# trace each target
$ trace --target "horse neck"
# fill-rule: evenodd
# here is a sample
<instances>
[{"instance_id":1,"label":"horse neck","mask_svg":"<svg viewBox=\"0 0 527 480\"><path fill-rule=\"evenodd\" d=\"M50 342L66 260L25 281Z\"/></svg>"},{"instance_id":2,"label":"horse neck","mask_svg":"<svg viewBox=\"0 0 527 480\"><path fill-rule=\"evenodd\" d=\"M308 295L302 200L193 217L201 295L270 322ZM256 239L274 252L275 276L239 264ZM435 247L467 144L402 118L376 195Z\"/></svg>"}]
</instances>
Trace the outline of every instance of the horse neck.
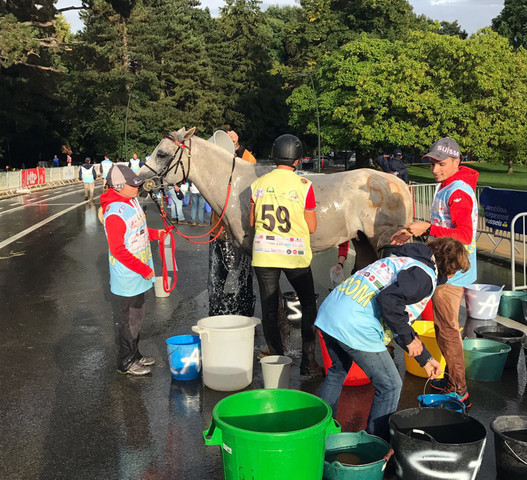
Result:
<instances>
[{"instance_id":1,"label":"horse neck","mask_svg":"<svg viewBox=\"0 0 527 480\"><path fill-rule=\"evenodd\" d=\"M195 185L211 206L216 210L221 209L225 201L228 184L232 169L232 157L218 147L200 138L192 138L190 166L188 177ZM236 159L232 181L233 189L230 203L238 201L238 194L240 189L247 188L257 177L254 165L240 159ZM184 160L185 169L187 165L187 160Z\"/></svg>"}]
</instances>

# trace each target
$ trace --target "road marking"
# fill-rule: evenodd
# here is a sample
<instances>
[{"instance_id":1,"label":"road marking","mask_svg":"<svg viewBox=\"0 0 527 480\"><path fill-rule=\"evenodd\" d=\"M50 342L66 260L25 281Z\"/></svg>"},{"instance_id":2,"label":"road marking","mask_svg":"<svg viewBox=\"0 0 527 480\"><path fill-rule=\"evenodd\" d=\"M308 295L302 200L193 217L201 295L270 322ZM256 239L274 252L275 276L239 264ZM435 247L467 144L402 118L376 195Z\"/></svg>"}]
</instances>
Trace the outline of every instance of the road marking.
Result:
<instances>
[{"instance_id":1,"label":"road marking","mask_svg":"<svg viewBox=\"0 0 527 480\"><path fill-rule=\"evenodd\" d=\"M38 223L9 238L0 243L0 249L1 249L34 231L46 224L63 215L85 204L89 203L89 201L84 201L74 205L62 211L57 213Z\"/></svg>"},{"instance_id":2,"label":"road marking","mask_svg":"<svg viewBox=\"0 0 527 480\"><path fill-rule=\"evenodd\" d=\"M20 206L1 212L0 211L0 215L1 215L14 212L29 206L29 204L23 205L21 205L18 203L10 205L20 205ZM66 192L68 193L63 193L63 194L52 197L52 199L56 199L69 195L71 195L75 192ZM50 200L51 199L45 199L37 201L31 202L31 206L34 205ZM80 188L79 187L78 191L80 194L83 190L84 189ZM98 188L102 188L100 187L96 187L96 189Z\"/></svg>"}]
</instances>

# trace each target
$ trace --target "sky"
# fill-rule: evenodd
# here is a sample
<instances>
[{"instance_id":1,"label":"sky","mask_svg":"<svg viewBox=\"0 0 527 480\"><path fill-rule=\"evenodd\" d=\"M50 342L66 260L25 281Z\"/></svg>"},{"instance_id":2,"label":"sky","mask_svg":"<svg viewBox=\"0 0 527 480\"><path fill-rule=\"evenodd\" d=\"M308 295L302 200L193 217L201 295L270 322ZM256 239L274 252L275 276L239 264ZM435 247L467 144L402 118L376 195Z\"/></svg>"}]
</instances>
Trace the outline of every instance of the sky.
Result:
<instances>
[{"instance_id":1,"label":"sky","mask_svg":"<svg viewBox=\"0 0 527 480\"><path fill-rule=\"evenodd\" d=\"M490 26L491 20L499 14L503 7L504 0L408 0L413 7L416 14L424 14L433 19L451 21L457 20L463 29L470 34L474 33L481 28ZM82 22L79 19L77 10L69 12L65 12L65 17L70 24L73 31L77 31L83 28ZM213 15L217 15L220 7L224 4L224 0L201 0L202 7L209 7ZM264 10L270 5L293 5L298 2L294 0L277 0L275 1L263 0L261 5ZM81 0L57 0L57 8L72 6L81 6Z\"/></svg>"}]
</instances>

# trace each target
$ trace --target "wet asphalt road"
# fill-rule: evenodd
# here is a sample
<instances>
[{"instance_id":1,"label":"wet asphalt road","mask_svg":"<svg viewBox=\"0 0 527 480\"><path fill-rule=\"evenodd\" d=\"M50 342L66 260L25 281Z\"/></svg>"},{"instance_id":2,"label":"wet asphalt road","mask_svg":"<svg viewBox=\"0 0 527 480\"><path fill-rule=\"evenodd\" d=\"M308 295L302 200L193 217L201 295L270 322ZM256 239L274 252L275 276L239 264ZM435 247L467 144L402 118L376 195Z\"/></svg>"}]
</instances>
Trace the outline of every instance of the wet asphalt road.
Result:
<instances>
[{"instance_id":1,"label":"wet asphalt road","mask_svg":"<svg viewBox=\"0 0 527 480\"><path fill-rule=\"evenodd\" d=\"M152 291L147 296L147 316L142 332L142 352L158 359L152 375L146 379L117 375L114 306L108 284L107 248L102 226L97 219L96 205L84 201L82 186L75 185L0 201L0 389L0 479L203 479L218 480L223 478L219 447L205 447L201 432L209 426L214 405L228 394L210 390L199 382L171 382L164 341L170 336L191 333L190 327L208 314L206 285L208 266L208 246L198 246L178 238L176 256L179 270L177 287L168 298L155 298ZM478 479L495 479L493 441L489 426L492 419L501 414L527 414L525 361L522 353L518 370L507 370L500 382L468 382L474 406L469 413L483 423L488 431L487 447ZM364 428L372 387L345 387L339 407L339 419L345 430ZM300 341L298 329L293 325L290 354L294 359L291 387L314 393L322 380L299 377ZM425 380L405 373L401 354L398 350L396 360L405 381L399 409L417 407L417 397L422 391ZM320 301L328 294L329 280L327 270L336 257L336 250L317 255L313 265ZM501 283L508 273L495 266L480 269L479 283ZM151 203L147 202L148 226L161 229L162 224ZM255 361L255 376L251 388L262 388L261 370ZM207 229L183 226L183 233L205 233ZM263 336L258 326L255 352L263 345ZM32 226L53 216L57 217L32 231ZM161 271L157 250L154 246L157 273ZM95 194L101 193L100 183Z\"/></svg>"}]
</instances>

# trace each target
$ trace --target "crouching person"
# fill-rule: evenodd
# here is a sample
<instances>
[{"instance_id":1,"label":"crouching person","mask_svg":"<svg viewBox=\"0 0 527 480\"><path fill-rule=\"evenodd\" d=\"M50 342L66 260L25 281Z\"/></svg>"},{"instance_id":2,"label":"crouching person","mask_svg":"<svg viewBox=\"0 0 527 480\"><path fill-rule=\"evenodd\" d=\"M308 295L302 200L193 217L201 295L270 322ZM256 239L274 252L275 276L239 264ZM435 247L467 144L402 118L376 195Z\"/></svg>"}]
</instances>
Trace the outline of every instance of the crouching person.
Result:
<instances>
[{"instance_id":1,"label":"crouching person","mask_svg":"<svg viewBox=\"0 0 527 480\"><path fill-rule=\"evenodd\" d=\"M418 243L403 245L392 250L389 257L380 259L354 274L333 290L320 307L315 325L321 330L332 364L318 394L331 405L335 417L344 380L353 362L363 369L372 382L375 390L374 397L368 420L367 432L389 440L388 418L396 411L402 386L402 382L396 367L385 346L385 336L391 330L397 343L424 368L429 378L434 380L441 372L440 365L428 352L411 326L420 314L431 297L437 285L444 283L459 270L467 270L469 266L467 252L461 243L450 238L439 238L429 241L427 245Z\"/></svg>"}]
</instances>

